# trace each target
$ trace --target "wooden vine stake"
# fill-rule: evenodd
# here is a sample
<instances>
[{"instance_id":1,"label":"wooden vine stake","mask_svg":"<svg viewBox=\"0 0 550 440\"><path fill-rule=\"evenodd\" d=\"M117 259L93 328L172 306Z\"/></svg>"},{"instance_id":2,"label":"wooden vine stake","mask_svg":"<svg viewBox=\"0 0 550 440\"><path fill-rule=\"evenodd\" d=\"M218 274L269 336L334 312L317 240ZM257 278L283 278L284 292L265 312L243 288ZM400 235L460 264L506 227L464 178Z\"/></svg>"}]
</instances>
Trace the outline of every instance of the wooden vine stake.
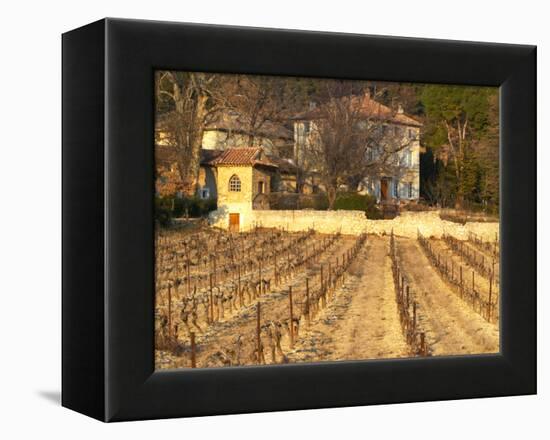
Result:
<instances>
[{"instance_id":1,"label":"wooden vine stake","mask_svg":"<svg viewBox=\"0 0 550 440\"><path fill-rule=\"evenodd\" d=\"M196 368L196 352L195 337L195 333L193 332L190 333L191 345L191 368Z\"/></svg>"},{"instance_id":2,"label":"wooden vine stake","mask_svg":"<svg viewBox=\"0 0 550 440\"><path fill-rule=\"evenodd\" d=\"M190 294L190 261L188 248L187 243L185 243L186 263L186 267L187 295L188 297Z\"/></svg>"},{"instance_id":3,"label":"wooden vine stake","mask_svg":"<svg viewBox=\"0 0 550 440\"><path fill-rule=\"evenodd\" d=\"M491 320L492 298L492 291L493 277L492 275L489 279L489 288L488 307L487 318L489 322Z\"/></svg>"},{"instance_id":4,"label":"wooden vine stake","mask_svg":"<svg viewBox=\"0 0 550 440\"><path fill-rule=\"evenodd\" d=\"M211 272L209 275L209 293L210 313L210 322L214 322L214 312L213 293L213 276Z\"/></svg>"},{"instance_id":5,"label":"wooden vine stake","mask_svg":"<svg viewBox=\"0 0 550 440\"><path fill-rule=\"evenodd\" d=\"M261 260L260 258L258 267L259 285L259 294L261 297L262 293L262 258Z\"/></svg>"},{"instance_id":6,"label":"wooden vine stake","mask_svg":"<svg viewBox=\"0 0 550 440\"><path fill-rule=\"evenodd\" d=\"M241 286L241 266L239 263L238 268L238 295L240 307L244 306L243 305L242 293Z\"/></svg>"},{"instance_id":7,"label":"wooden vine stake","mask_svg":"<svg viewBox=\"0 0 550 440\"><path fill-rule=\"evenodd\" d=\"M172 301L171 290L171 286L169 283L168 288L168 334L170 340L172 336Z\"/></svg>"},{"instance_id":8,"label":"wooden vine stake","mask_svg":"<svg viewBox=\"0 0 550 440\"><path fill-rule=\"evenodd\" d=\"M305 309L306 315L306 320L308 327L310 324L310 310L309 291L309 278L306 278L306 311Z\"/></svg>"},{"instance_id":9,"label":"wooden vine stake","mask_svg":"<svg viewBox=\"0 0 550 440\"><path fill-rule=\"evenodd\" d=\"M460 267L460 287L461 297L463 293L463 268L461 264Z\"/></svg>"},{"instance_id":10,"label":"wooden vine stake","mask_svg":"<svg viewBox=\"0 0 550 440\"><path fill-rule=\"evenodd\" d=\"M260 323L261 317L260 303L258 300L257 305L257 310L256 308L257 314L256 330L257 348L257 360L258 364L261 364L261 355L262 351L261 342L261 327Z\"/></svg>"},{"instance_id":11,"label":"wooden vine stake","mask_svg":"<svg viewBox=\"0 0 550 440\"><path fill-rule=\"evenodd\" d=\"M292 286L289 286L289 304L290 320L289 327L290 343L290 347L293 348L294 344L294 330L293 311L293 307L292 290Z\"/></svg>"}]
</instances>

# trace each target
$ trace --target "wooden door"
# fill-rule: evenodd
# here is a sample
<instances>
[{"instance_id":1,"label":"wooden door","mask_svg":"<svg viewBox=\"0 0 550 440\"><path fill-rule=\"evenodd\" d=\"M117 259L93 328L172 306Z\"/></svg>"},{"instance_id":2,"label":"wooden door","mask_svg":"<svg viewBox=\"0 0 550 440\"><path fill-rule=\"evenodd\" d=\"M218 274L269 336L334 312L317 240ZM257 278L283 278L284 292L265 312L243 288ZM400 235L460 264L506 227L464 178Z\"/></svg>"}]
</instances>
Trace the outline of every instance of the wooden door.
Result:
<instances>
[{"instance_id":1,"label":"wooden door","mask_svg":"<svg viewBox=\"0 0 550 440\"><path fill-rule=\"evenodd\" d=\"M384 179L386 178L382 179L381 180L381 200L387 200L388 198L388 179Z\"/></svg>"},{"instance_id":2,"label":"wooden door","mask_svg":"<svg viewBox=\"0 0 550 440\"><path fill-rule=\"evenodd\" d=\"M240 220L240 214L238 213L230 213L229 216L229 231L232 232L239 232Z\"/></svg>"}]
</instances>

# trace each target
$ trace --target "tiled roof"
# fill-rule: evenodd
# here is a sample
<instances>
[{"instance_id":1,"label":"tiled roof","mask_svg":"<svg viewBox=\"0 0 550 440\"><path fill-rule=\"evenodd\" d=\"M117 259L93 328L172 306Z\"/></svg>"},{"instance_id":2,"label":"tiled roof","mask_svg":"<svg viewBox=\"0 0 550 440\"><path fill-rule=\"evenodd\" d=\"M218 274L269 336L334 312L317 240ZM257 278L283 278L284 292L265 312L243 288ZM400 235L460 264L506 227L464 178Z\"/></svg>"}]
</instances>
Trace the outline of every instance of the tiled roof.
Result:
<instances>
[{"instance_id":1,"label":"tiled roof","mask_svg":"<svg viewBox=\"0 0 550 440\"><path fill-rule=\"evenodd\" d=\"M382 122L386 122L410 126L421 127L422 123L408 115L404 113L397 112L386 106L376 101L367 94L361 97L352 97L351 100L352 105L358 106L359 112L363 114L366 118L378 120ZM322 117L322 110L318 107L298 115L293 119L298 119L313 120ZM344 97L340 99L351 99L348 97Z\"/></svg>"},{"instance_id":2,"label":"tiled roof","mask_svg":"<svg viewBox=\"0 0 550 440\"><path fill-rule=\"evenodd\" d=\"M238 166L247 165L253 166L258 165L273 167L277 168L277 165L270 161L264 153L262 148L257 147L253 148L231 148L227 149L214 159L208 162L208 164L213 166L234 165Z\"/></svg>"},{"instance_id":3,"label":"tiled roof","mask_svg":"<svg viewBox=\"0 0 550 440\"><path fill-rule=\"evenodd\" d=\"M365 95L361 101L361 111L366 113L375 117L379 117L380 119L405 125L419 126L423 125L420 122L404 113L396 112L390 108L372 99L369 95Z\"/></svg>"}]
</instances>

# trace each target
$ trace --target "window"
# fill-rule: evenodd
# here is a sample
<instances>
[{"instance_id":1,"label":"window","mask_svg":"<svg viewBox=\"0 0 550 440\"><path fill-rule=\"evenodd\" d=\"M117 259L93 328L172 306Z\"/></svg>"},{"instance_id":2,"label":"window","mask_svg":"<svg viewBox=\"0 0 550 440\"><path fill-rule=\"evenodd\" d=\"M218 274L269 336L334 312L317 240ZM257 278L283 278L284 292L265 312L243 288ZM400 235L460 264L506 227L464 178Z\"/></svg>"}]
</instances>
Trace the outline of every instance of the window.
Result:
<instances>
[{"instance_id":1,"label":"window","mask_svg":"<svg viewBox=\"0 0 550 440\"><path fill-rule=\"evenodd\" d=\"M411 151L405 151L405 158L404 156L405 162L405 166L410 167L412 166L412 155Z\"/></svg>"},{"instance_id":2,"label":"window","mask_svg":"<svg viewBox=\"0 0 550 440\"><path fill-rule=\"evenodd\" d=\"M240 192L241 190L241 182L238 176L236 175L234 175L230 178L229 183L229 191L232 192Z\"/></svg>"},{"instance_id":3,"label":"window","mask_svg":"<svg viewBox=\"0 0 550 440\"><path fill-rule=\"evenodd\" d=\"M413 198L413 187L412 182L409 182L408 185L408 198Z\"/></svg>"},{"instance_id":4,"label":"window","mask_svg":"<svg viewBox=\"0 0 550 440\"><path fill-rule=\"evenodd\" d=\"M394 178L393 181L393 193L394 197L399 197L399 191L398 193L399 187L399 183L398 179Z\"/></svg>"},{"instance_id":5,"label":"window","mask_svg":"<svg viewBox=\"0 0 550 440\"><path fill-rule=\"evenodd\" d=\"M209 192L209 188L205 188L201 189L201 198L204 199L208 199L210 196Z\"/></svg>"},{"instance_id":6,"label":"window","mask_svg":"<svg viewBox=\"0 0 550 440\"><path fill-rule=\"evenodd\" d=\"M264 183L263 181L259 181L258 184L258 192L259 194L263 194L264 192Z\"/></svg>"}]
</instances>

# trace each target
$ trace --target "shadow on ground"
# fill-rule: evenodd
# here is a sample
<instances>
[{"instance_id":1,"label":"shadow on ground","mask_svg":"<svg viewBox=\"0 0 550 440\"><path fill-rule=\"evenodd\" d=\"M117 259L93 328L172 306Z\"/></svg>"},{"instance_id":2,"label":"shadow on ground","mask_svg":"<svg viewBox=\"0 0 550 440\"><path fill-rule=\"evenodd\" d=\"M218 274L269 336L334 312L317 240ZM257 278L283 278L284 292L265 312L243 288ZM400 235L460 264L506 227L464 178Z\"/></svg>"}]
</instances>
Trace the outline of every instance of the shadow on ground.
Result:
<instances>
[{"instance_id":1,"label":"shadow on ground","mask_svg":"<svg viewBox=\"0 0 550 440\"><path fill-rule=\"evenodd\" d=\"M56 390L57 391L38 391L37 394L44 399L52 403L57 405L61 405L61 392Z\"/></svg>"}]
</instances>

